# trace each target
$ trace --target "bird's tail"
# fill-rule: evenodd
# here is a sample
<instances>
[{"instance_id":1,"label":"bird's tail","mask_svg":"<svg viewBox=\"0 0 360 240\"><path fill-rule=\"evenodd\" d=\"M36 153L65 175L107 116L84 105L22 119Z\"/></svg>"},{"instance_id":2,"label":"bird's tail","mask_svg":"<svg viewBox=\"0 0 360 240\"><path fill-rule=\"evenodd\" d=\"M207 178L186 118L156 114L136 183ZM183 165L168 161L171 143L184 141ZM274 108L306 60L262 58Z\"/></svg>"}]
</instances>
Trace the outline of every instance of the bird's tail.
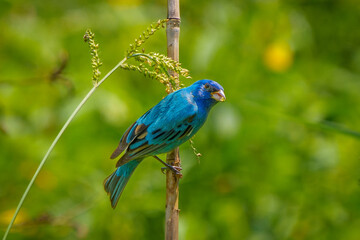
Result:
<instances>
[{"instance_id":1,"label":"bird's tail","mask_svg":"<svg viewBox=\"0 0 360 240\"><path fill-rule=\"evenodd\" d=\"M133 160L119 167L109 176L104 180L104 188L110 197L111 204L112 208L115 208L120 197L129 179L136 168L142 160L142 159Z\"/></svg>"}]
</instances>

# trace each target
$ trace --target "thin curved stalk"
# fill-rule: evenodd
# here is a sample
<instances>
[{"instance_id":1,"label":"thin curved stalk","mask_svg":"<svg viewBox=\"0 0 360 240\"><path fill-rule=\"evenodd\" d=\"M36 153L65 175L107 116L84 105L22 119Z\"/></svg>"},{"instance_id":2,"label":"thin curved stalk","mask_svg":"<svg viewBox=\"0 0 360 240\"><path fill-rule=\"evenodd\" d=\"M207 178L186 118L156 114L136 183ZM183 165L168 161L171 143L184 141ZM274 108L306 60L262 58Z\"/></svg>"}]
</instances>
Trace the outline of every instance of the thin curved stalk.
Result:
<instances>
[{"instance_id":1,"label":"thin curved stalk","mask_svg":"<svg viewBox=\"0 0 360 240\"><path fill-rule=\"evenodd\" d=\"M43 158L38 167L21 198L15 212L9 225L8 226L6 231L3 237L3 240L6 240L9 233L21 208L31 188L43 166L60 138L71 122L86 102L98 87L117 69L128 59L124 58L99 81L87 94L70 116L54 140Z\"/></svg>"}]
</instances>

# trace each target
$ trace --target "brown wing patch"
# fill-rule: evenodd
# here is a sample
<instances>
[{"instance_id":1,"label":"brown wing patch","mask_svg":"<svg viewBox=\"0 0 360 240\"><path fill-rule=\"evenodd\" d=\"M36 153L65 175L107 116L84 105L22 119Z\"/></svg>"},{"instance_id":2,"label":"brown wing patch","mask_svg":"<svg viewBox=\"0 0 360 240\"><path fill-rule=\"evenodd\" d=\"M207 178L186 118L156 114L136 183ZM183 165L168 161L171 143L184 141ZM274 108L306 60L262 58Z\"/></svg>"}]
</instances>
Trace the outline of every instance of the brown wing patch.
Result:
<instances>
[{"instance_id":1,"label":"brown wing patch","mask_svg":"<svg viewBox=\"0 0 360 240\"><path fill-rule=\"evenodd\" d=\"M138 136L137 139L142 139L146 137L148 133L147 131L143 133Z\"/></svg>"},{"instance_id":2,"label":"brown wing patch","mask_svg":"<svg viewBox=\"0 0 360 240\"><path fill-rule=\"evenodd\" d=\"M193 114L193 115L189 117L185 120L187 120L187 122L191 123L193 120L196 114Z\"/></svg>"},{"instance_id":3,"label":"brown wing patch","mask_svg":"<svg viewBox=\"0 0 360 240\"><path fill-rule=\"evenodd\" d=\"M140 146L133 150L129 150L120 158L116 164L116 168L117 167L121 166L125 164L134 158L131 157L133 156L131 156L134 151L139 152L140 152L149 147L150 146L146 141L144 144Z\"/></svg>"},{"instance_id":4,"label":"brown wing patch","mask_svg":"<svg viewBox=\"0 0 360 240\"><path fill-rule=\"evenodd\" d=\"M135 124L136 122L132 124L126 131L122 137L117 148L115 150L110 157L112 159L116 158L117 157L125 150L128 145L126 142L126 140L128 136L130 131Z\"/></svg>"},{"instance_id":5,"label":"brown wing patch","mask_svg":"<svg viewBox=\"0 0 360 240\"><path fill-rule=\"evenodd\" d=\"M140 139L140 140L146 137L148 132L146 131L148 127L144 124L140 124L140 125L135 126L135 123L134 124L129 127L129 128L124 134L120 142L118 147L111 156L111 159L113 159L120 155L126 148L127 150L126 154L125 154L120 158L116 165L117 167L122 165L126 163L132 159L127 152L129 151L128 146L135 141L135 142ZM135 128L130 137L130 139L129 143L126 143L126 139L130 136L128 136L131 131L134 127L134 126L136 127ZM143 149L145 148L149 145L145 144L145 146L140 146L142 150Z\"/></svg>"},{"instance_id":6,"label":"brown wing patch","mask_svg":"<svg viewBox=\"0 0 360 240\"><path fill-rule=\"evenodd\" d=\"M141 124L137 126L136 127L134 132L136 136L141 133L147 129L147 126L145 124Z\"/></svg>"},{"instance_id":7,"label":"brown wing patch","mask_svg":"<svg viewBox=\"0 0 360 240\"><path fill-rule=\"evenodd\" d=\"M121 166L134 159L138 159L146 156L150 153L158 150L162 148L166 145L165 143L161 144L149 145L146 141L146 143L133 150L130 150L125 153L119 160L117 163L116 167L117 167Z\"/></svg>"}]
</instances>

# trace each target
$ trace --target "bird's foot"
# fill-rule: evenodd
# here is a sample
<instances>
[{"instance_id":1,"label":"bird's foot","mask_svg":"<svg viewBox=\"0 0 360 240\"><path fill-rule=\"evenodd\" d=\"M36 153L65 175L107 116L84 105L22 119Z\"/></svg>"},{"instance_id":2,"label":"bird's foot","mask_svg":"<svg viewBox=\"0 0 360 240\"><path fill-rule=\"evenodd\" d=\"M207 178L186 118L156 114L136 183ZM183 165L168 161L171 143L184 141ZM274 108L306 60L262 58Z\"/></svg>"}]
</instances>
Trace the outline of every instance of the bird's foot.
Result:
<instances>
[{"instance_id":1,"label":"bird's foot","mask_svg":"<svg viewBox=\"0 0 360 240\"><path fill-rule=\"evenodd\" d=\"M181 178L182 177L182 173L180 172L182 169L182 168L178 166L174 166L170 165L167 163L163 161L159 158L156 156L152 156L164 165L166 166L166 167L161 168L162 173L166 174L165 173L165 170L169 170L168 169L172 170L175 174Z\"/></svg>"},{"instance_id":2,"label":"bird's foot","mask_svg":"<svg viewBox=\"0 0 360 240\"><path fill-rule=\"evenodd\" d=\"M169 169L175 173L175 174L181 178L182 178L183 175L182 174L180 171L183 169L180 167L168 165L167 167L162 167L161 170L163 174L166 174L166 170L170 170Z\"/></svg>"}]
</instances>

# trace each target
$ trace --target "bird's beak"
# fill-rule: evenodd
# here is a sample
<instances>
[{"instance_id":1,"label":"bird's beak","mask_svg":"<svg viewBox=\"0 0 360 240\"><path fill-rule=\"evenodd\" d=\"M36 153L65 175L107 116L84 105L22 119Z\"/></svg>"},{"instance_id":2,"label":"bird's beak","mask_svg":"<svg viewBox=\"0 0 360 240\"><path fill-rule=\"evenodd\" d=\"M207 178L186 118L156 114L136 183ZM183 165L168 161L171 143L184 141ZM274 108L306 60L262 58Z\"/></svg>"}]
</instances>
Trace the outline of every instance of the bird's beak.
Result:
<instances>
[{"instance_id":1,"label":"bird's beak","mask_svg":"<svg viewBox=\"0 0 360 240\"><path fill-rule=\"evenodd\" d=\"M223 90L218 90L220 91L213 92L211 93L211 97L217 101L218 101L222 102L226 100L225 94L224 94Z\"/></svg>"}]
</instances>

